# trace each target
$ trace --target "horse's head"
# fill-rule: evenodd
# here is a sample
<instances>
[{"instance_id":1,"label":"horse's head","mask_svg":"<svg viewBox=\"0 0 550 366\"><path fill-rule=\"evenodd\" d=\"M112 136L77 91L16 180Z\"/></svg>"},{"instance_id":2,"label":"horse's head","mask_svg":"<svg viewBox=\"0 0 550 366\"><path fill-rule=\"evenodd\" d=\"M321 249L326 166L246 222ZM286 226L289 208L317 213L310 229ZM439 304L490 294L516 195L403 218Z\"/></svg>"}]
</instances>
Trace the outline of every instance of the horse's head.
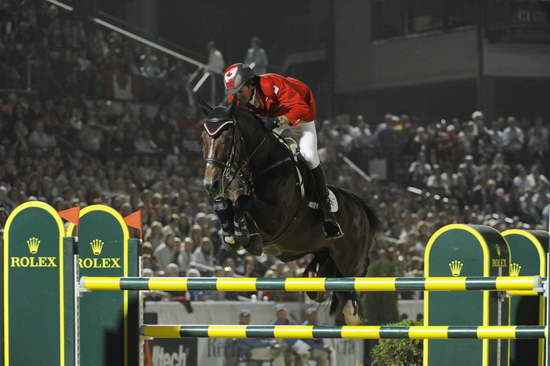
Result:
<instances>
[{"instance_id":1,"label":"horse's head","mask_svg":"<svg viewBox=\"0 0 550 366\"><path fill-rule=\"evenodd\" d=\"M203 157L206 163L203 183L212 198L216 199L227 194L228 189L244 191L250 188L250 161L256 154L266 138L265 128L259 123L254 115L233 105L228 107L216 107L209 111L203 125L204 130L202 135L203 147Z\"/></svg>"},{"instance_id":2,"label":"horse's head","mask_svg":"<svg viewBox=\"0 0 550 366\"><path fill-rule=\"evenodd\" d=\"M235 123L230 108L216 107L209 112L204 122L203 127L202 139L203 143L203 157L206 164L205 167L203 184L209 193L214 199L224 194L224 184L230 174L230 165L235 151L236 145L234 140L235 136Z\"/></svg>"}]
</instances>

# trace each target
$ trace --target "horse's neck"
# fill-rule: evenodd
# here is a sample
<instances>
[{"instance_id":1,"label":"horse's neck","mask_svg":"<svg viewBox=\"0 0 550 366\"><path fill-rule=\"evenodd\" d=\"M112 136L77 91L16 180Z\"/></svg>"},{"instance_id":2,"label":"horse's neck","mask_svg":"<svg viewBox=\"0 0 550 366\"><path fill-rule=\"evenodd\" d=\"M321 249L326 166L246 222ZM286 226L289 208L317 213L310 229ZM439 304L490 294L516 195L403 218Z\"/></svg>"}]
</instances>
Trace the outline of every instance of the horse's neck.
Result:
<instances>
[{"instance_id":1,"label":"horse's neck","mask_svg":"<svg viewBox=\"0 0 550 366\"><path fill-rule=\"evenodd\" d=\"M288 157L288 154L285 150L284 146L269 132L262 128L262 126L253 126L257 130L250 129L250 133L256 138L251 138L248 136L249 140L247 150L248 154L255 154L251 161L251 169L256 175L268 169L276 163ZM256 149L257 147L257 151L253 151Z\"/></svg>"},{"instance_id":2,"label":"horse's neck","mask_svg":"<svg viewBox=\"0 0 550 366\"><path fill-rule=\"evenodd\" d=\"M268 235L268 238L274 235L291 220L296 211L296 207L300 204L300 194L298 190L296 174L293 170L295 166L283 160L290 158L289 153L282 144L270 136L266 136L265 146L261 150L260 154L255 161L256 165L253 171L255 191L255 199L251 212L261 231Z\"/></svg>"},{"instance_id":3,"label":"horse's neck","mask_svg":"<svg viewBox=\"0 0 550 366\"><path fill-rule=\"evenodd\" d=\"M276 139L269 135L270 133L261 126L259 121L247 119L242 131L246 147L246 155L255 154L252 158L250 163L251 169L257 173L268 167L280 159L284 155L284 151Z\"/></svg>"},{"instance_id":4,"label":"horse's neck","mask_svg":"<svg viewBox=\"0 0 550 366\"><path fill-rule=\"evenodd\" d=\"M256 166L255 165L256 170L261 171L267 168L283 158L284 158L284 151L279 143L271 136L265 136L264 145L258 155L258 159L255 160Z\"/></svg>"},{"instance_id":5,"label":"horse's neck","mask_svg":"<svg viewBox=\"0 0 550 366\"><path fill-rule=\"evenodd\" d=\"M272 230L278 230L278 225L282 225L294 211L294 206L299 204L299 195L296 184L297 180L291 164L285 163L278 166L276 164L290 157L285 147L262 126L259 121L242 116L239 120L242 124L242 131L246 146L247 157L252 153L256 154L250 159L250 168L253 176L256 202L253 206L255 220L262 229L269 231L275 221L277 226Z\"/></svg>"}]
</instances>

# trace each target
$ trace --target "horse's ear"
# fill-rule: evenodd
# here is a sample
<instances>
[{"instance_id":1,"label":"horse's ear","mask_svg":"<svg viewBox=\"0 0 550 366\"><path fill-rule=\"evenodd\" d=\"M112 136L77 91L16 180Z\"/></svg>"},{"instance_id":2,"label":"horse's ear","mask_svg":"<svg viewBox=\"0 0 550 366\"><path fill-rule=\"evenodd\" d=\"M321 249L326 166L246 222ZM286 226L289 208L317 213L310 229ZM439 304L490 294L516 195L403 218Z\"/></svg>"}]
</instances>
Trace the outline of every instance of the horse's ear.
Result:
<instances>
[{"instance_id":1,"label":"horse's ear","mask_svg":"<svg viewBox=\"0 0 550 366\"><path fill-rule=\"evenodd\" d=\"M226 100L220 104L224 109L227 116L232 116L234 112L235 108L235 107L237 104L237 99L234 95L229 104L226 98Z\"/></svg>"},{"instance_id":2,"label":"horse's ear","mask_svg":"<svg viewBox=\"0 0 550 366\"><path fill-rule=\"evenodd\" d=\"M207 116L213 108L205 101L201 98L199 94L195 94L195 98L200 109L206 117Z\"/></svg>"}]
</instances>

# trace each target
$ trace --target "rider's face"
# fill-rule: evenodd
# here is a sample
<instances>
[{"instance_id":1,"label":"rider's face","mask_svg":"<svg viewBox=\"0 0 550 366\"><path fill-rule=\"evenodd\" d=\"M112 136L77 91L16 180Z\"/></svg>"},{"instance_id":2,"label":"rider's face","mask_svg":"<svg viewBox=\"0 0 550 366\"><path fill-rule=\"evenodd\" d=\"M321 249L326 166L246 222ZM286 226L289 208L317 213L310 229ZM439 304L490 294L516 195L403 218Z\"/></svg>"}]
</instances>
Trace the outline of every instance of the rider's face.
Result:
<instances>
[{"instance_id":1,"label":"rider's face","mask_svg":"<svg viewBox=\"0 0 550 366\"><path fill-rule=\"evenodd\" d=\"M253 87L246 85L245 84L237 93L237 97L240 104L248 104L251 99L254 91Z\"/></svg>"}]
</instances>

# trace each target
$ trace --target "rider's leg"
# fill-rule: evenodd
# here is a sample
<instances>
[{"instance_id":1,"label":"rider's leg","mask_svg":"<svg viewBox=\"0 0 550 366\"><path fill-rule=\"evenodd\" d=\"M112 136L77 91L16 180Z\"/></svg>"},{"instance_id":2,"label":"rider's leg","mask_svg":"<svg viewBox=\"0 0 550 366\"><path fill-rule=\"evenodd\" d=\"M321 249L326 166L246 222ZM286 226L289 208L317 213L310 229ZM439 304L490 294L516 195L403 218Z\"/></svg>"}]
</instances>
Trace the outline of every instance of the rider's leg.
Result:
<instances>
[{"instance_id":1,"label":"rider's leg","mask_svg":"<svg viewBox=\"0 0 550 366\"><path fill-rule=\"evenodd\" d=\"M323 215L324 221L324 225L325 237L328 239L334 239L342 237L343 233L341 227L337 221L335 216L333 212L331 212L329 193L326 183L325 175L321 165L319 165L312 170L315 179L316 185L319 201Z\"/></svg>"},{"instance_id":2,"label":"rider's leg","mask_svg":"<svg viewBox=\"0 0 550 366\"><path fill-rule=\"evenodd\" d=\"M323 216L325 237L328 239L335 239L343 236L342 230L336 219L335 215L331 212L330 207L329 192L326 183L326 179L320 163L317 146L317 138L315 126L315 122L301 122L298 126L290 128L292 135L299 141L300 151L313 174L315 179L318 199Z\"/></svg>"}]
</instances>

